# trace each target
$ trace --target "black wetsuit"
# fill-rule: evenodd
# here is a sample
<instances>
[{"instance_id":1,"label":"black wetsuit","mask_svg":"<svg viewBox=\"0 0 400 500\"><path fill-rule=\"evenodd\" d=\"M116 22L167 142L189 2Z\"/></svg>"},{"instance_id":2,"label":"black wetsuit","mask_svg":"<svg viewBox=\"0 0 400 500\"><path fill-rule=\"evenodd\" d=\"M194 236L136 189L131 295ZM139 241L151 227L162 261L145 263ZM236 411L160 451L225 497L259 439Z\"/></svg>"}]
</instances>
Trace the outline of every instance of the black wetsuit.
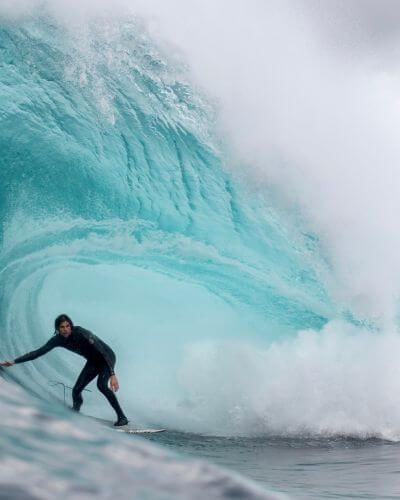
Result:
<instances>
[{"instance_id":1,"label":"black wetsuit","mask_svg":"<svg viewBox=\"0 0 400 500\"><path fill-rule=\"evenodd\" d=\"M83 401L81 393L86 386L98 375L97 388L102 392L116 412L119 419L124 417L124 414L113 391L108 386L108 381L111 375L114 375L114 368L116 359L115 354L111 348L91 332L79 326L73 326L71 336L64 337L60 334L56 334L50 338L48 342L38 349L19 357L14 360L15 364L33 360L45 354L56 347L63 347L84 357L87 361L76 382L72 391L73 405L74 410L79 411Z\"/></svg>"}]
</instances>

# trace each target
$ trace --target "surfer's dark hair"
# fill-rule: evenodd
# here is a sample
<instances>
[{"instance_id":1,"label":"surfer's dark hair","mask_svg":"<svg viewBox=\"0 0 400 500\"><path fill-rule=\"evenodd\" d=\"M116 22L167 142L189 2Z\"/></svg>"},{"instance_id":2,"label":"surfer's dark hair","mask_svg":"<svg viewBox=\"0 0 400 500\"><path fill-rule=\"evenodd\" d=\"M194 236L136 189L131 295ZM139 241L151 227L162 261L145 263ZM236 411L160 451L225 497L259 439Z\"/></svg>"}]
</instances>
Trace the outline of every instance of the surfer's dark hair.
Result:
<instances>
[{"instance_id":1,"label":"surfer's dark hair","mask_svg":"<svg viewBox=\"0 0 400 500\"><path fill-rule=\"evenodd\" d=\"M65 322L65 321L69 323L72 329L74 327L73 323L71 319L68 315L64 314L62 314L56 317L54 324L55 330L54 334L55 332L56 334L58 330L61 324L61 323Z\"/></svg>"}]
</instances>

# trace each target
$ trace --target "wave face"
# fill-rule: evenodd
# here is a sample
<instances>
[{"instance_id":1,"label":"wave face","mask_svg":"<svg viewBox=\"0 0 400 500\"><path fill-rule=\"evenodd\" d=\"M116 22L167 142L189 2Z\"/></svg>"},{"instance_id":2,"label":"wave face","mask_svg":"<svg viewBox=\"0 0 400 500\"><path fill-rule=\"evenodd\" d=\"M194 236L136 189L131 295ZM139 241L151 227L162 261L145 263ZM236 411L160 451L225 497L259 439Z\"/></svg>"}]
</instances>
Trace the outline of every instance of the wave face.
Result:
<instances>
[{"instance_id":1,"label":"wave face","mask_svg":"<svg viewBox=\"0 0 400 500\"><path fill-rule=\"evenodd\" d=\"M152 41L139 18L96 18L86 23L62 23L43 13L15 21L3 20L0 33L0 155L1 265L2 286L0 299L1 357L12 358L44 343L52 333L54 317L63 311L108 342L116 352L122 406L139 422L185 431L221 435L288 434L380 436L395 440L399 434L400 408L391 398L398 391L395 353L398 349L398 338L390 334L379 337L348 314L330 296L331 270L319 248L318 237L305 230L301 216L277 200L277 194L248 184L239 165L231 165L215 127L216 110L211 100L193 85L187 68ZM57 380L71 386L83 361L68 352L55 351L37 360L9 370L22 386L45 400L63 399ZM87 392L84 400L88 412L100 414L110 411L100 395Z\"/></svg>"},{"instance_id":2,"label":"wave face","mask_svg":"<svg viewBox=\"0 0 400 500\"><path fill-rule=\"evenodd\" d=\"M319 263L316 238L295 228L294 219L285 218L264 195L227 170L214 129L213 108L202 95L194 92L181 65L172 62L151 42L139 20L99 20L78 28L62 26L46 15L3 25L1 32L1 148L2 280L1 312L2 354L11 358L45 342L52 331L52 321L57 314L66 310L78 323L96 332L114 347L118 354L118 371L125 390L120 393L125 406L142 418L172 423L182 429L220 432L228 409L223 405L216 420L213 409L208 419L203 413L208 401L199 400L185 382L192 374L187 360L228 343L264 345L302 329L323 327L333 310L318 276ZM69 354L54 352L34 363L21 365L13 372L31 391L44 386L55 396L60 388L49 389L48 380L59 379L70 384L82 362ZM232 377L231 367L227 367L226 379Z\"/></svg>"}]
</instances>

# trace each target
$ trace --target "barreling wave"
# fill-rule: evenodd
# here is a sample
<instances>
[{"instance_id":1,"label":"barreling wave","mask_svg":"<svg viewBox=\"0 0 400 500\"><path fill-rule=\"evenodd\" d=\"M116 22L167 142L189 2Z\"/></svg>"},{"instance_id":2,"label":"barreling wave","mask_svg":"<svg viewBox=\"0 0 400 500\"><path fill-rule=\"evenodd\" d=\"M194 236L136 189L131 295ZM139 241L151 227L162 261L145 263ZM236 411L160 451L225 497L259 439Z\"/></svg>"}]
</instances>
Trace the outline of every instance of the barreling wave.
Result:
<instances>
[{"instance_id":1,"label":"barreling wave","mask_svg":"<svg viewBox=\"0 0 400 500\"><path fill-rule=\"evenodd\" d=\"M305 351L321 395L336 372L332 365L329 377L319 377L321 367L307 350L311 346L316 358L326 356L325 335L316 333L339 315L325 288L326 266L320 256L317 237L302 230L300 218L274 207L267 194L247 185L236 169L230 169L214 127L215 109L208 99L193 87L184 64L170 58L150 40L140 19L96 19L85 25L63 25L45 14L3 24L0 32L1 154L0 202L2 229L0 325L3 357L12 357L43 343L51 333L53 317L61 311L69 312L77 323L92 329L119 351L118 371L125 389L122 402L143 421L155 421L184 430L221 433L248 433L355 432L374 433L373 427L332 423L330 398L303 419L289 409L282 420L282 399L289 400L299 391L312 407L312 396L292 382L299 375L308 378L299 360L299 372L286 370ZM14 371L23 385L50 398L57 396L58 387L49 387L48 379L72 380L80 361L56 352ZM296 333L311 329L320 341L302 343ZM268 384L255 388L258 380L268 380ZM347 342L336 334L337 343Z\"/></svg>"}]
</instances>

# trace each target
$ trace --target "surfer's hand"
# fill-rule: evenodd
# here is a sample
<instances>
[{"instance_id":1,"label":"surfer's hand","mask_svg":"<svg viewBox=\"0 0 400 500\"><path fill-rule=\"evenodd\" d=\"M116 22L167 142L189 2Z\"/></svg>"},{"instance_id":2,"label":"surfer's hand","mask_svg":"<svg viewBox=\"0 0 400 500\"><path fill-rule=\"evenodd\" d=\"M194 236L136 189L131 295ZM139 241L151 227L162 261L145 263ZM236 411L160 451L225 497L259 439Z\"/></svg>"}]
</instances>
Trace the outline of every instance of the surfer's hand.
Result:
<instances>
[{"instance_id":1,"label":"surfer's hand","mask_svg":"<svg viewBox=\"0 0 400 500\"><path fill-rule=\"evenodd\" d=\"M14 365L16 363L13 361L4 361L6 362L1 362L0 365L1 366L9 367Z\"/></svg>"},{"instance_id":2,"label":"surfer's hand","mask_svg":"<svg viewBox=\"0 0 400 500\"><path fill-rule=\"evenodd\" d=\"M119 385L117 377L114 375L113 374L110 378L110 385L113 392L117 392L119 388Z\"/></svg>"}]
</instances>

